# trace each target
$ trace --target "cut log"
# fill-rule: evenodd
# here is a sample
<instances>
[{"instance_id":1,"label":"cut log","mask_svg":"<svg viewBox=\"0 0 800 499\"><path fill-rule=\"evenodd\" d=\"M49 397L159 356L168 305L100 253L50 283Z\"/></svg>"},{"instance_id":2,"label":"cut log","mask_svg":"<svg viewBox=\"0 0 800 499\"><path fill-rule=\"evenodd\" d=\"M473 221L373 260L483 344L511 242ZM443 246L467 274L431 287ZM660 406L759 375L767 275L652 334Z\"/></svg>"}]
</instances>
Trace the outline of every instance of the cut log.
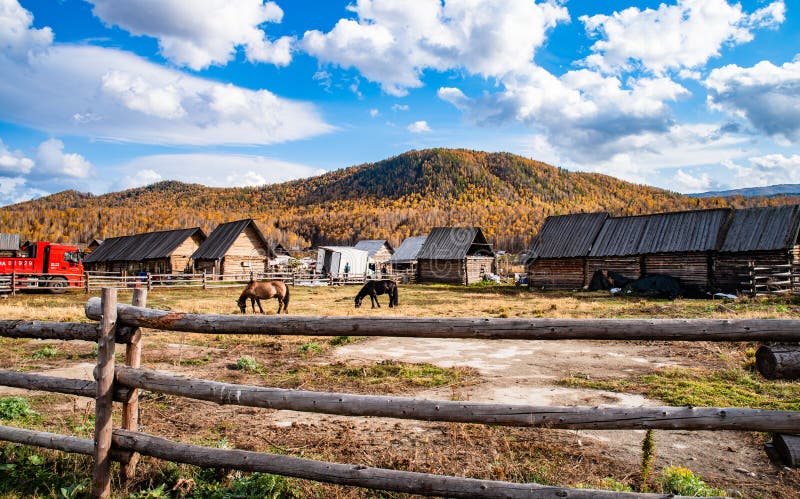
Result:
<instances>
[{"instance_id":1,"label":"cut log","mask_svg":"<svg viewBox=\"0 0 800 499\"><path fill-rule=\"evenodd\" d=\"M756 366L759 372L765 377L769 379L800 379L800 346L786 345L775 345L773 346L763 345L756 351Z\"/></svg>"},{"instance_id":2,"label":"cut log","mask_svg":"<svg viewBox=\"0 0 800 499\"><path fill-rule=\"evenodd\" d=\"M96 382L96 389L94 447L94 464L92 485L90 496L95 499L103 499L110 496L111 478L111 450L113 399L113 383L115 363L115 345L114 341L117 315L117 290L113 288L103 288L102 293L100 335L99 333L97 364L94 371Z\"/></svg>"},{"instance_id":3,"label":"cut log","mask_svg":"<svg viewBox=\"0 0 800 499\"><path fill-rule=\"evenodd\" d=\"M134 431L139 431L139 405L138 401L139 393L139 389L132 389L130 392L130 398L123 405L122 429ZM136 328L131 331L129 341L126 346L126 352L125 365L133 368L139 368L141 364L142 345L141 340L141 328ZM133 480L139 457L138 453L132 452L127 456L128 458L121 467L120 472L120 479L123 484L128 484ZM146 306L147 294L147 290L143 288L138 288L134 290L132 301L133 305L142 307Z\"/></svg>"},{"instance_id":4,"label":"cut log","mask_svg":"<svg viewBox=\"0 0 800 499\"><path fill-rule=\"evenodd\" d=\"M585 339L590 340L712 341L800 341L800 319L744 319L738 320L716 319L519 319L317 316L275 316L200 314L165 311L120 304L117 308L119 322L123 325L165 330L213 334L340 336L366 336L538 340ZM100 300L93 298L86 303L86 316L97 321L101 316Z\"/></svg>"},{"instance_id":5,"label":"cut log","mask_svg":"<svg viewBox=\"0 0 800 499\"><path fill-rule=\"evenodd\" d=\"M94 398L97 390L95 381L75 379L63 378L31 373L23 373L12 371L0 370L0 385L24 389L35 390ZM114 400L122 402L128 400L130 392L128 388L116 388L114 395Z\"/></svg>"},{"instance_id":6,"label":"cut log","mask_svg":"<svg viewBox=\"0 0 800 499\"><path fill-rule=\"evenodd\" d=\"M98 337L98 325L85 323L70 323L42 321L0 320L0 336L15 338L51 339L60 340L74 340L97 341Z\"/></svg>"},{"instance_id":7,"label":"cut log","mask_svg":"<svg viewBox=\"0 0 800 499\"><path fill-rule=\"evenodd\" d=\"M800 466L800 436L794 435L776 434L773 438L773 442L776 449L785 465L795 467Z\"/></svg>"}]
</instances>

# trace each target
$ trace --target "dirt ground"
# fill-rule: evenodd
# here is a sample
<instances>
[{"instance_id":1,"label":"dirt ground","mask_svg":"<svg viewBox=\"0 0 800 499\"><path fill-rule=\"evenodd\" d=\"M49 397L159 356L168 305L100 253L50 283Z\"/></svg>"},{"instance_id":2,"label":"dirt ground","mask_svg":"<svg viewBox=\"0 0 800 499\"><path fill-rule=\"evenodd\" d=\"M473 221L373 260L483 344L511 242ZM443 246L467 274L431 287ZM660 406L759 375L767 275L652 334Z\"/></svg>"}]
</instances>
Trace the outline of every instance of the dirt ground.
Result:
<instances>
[{"instance_id":1,"label":"dirt ground","mask_svg":"<svg viewBox=\"0 0 800 499\"><path fill-rule=\"evenodd\" d=\"M142 430L184 441L285 453L314 458L418 471L507 480L595 486L603 476L636 485L644 431L582 431L522 429L370 418L355 418L224 406L147 393L142 401ZM224 342L188 335L156 333L145 335L143 367L167 370L192 376L246 384L264 384L264 374L247 374L233 368L240 357L247 354L261 361L265 368L289 372L303 366L368 365L387 360L444 367L469 367L476 375L464 383L436 388L397 389L399 394L422 398L541 405L628 406L657 406L665 403L638 395L560 386L557 380L574 375L603 379L648 373L664 367L695 367L713 364L728 347L709 343L471 340L408 338L371 338L325 349L315 355L297 355L299 344L327 339L291 338L242 338ZM672 464L687 467L714 486L748 497L800 497L800 471L771 463L762 448L769 435L735 432L656 431L656 471ZM91 359L68 364L54 360L35 372L91 380ZM333 488L304 481L304 490L310 495L329 497L371 497L362 490ZM64 397L52 403L53 411L80 413L91 409L93 401ZM92 345L75 342L69 347L78 351L90 350ZM0 395L20 394L25 391L3 388ZM313 302L323 291L316 290L306 298ZM294 308L302 310L302 291ZM649 303L648 307L673 307L670 303L663 305ZM560 314L570 315L559 301ZM44 342L30 342L30 351ZM319 390L313 385L293 387ZM337 295L332 300L346 301ZM365 310L370 315L381 311Z\"/></svg>"}]
</instances>

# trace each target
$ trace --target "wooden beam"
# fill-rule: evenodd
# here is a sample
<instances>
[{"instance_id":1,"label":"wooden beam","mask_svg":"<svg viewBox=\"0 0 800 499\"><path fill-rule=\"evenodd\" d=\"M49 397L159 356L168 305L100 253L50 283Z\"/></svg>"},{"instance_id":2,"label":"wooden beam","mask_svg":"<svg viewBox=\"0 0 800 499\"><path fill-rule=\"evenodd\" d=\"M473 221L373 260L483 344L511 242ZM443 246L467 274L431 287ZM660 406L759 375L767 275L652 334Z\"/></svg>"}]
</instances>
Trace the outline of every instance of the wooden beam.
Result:
<instances>
[{"instance_id":1,"label":"wooden beam","mask_svg":"<svg viewBox=\"0 0 800 499\"><path fill-rule=\"evenodd\" d=\"M138 401L139 393L139 389L131 389L129 399L123 403L122 428L126 430L139 431L139 405ZM135 369L141 367L141 355L142 351L141 334L141 328L136 328L131 332L129 341L126 346L126 350L125 365ZM139 455L134 452L128 455L120 470L120 479L123 484L131 482L135 474L136 466L139 460ZM133 306L145 307L147 299L147 290L142 288L136 288L133 293L132 302Z\"/></svg>"},{"instance_id":2,"label":"wooden beam","mask_svg":"<svg viewBox=\"0 0 800 499\"><path fill-rule=\"evenodd\" d=\"M94 455L94 445L92 440L82 438L19 428L0 425L0 440L12 442L25 445L30 445L72 453L90 455Z\"/></svg>"},{"instance_id":3,"label":"wooden beam","mask_svg":"<svg viewBox=\"0 0 800 499\"><path fill-rule=\"evenodd\" d=\"M114 364L115 344L114 340L117 316L117 292L115 288L102 288L100 335L98 341L98 357L97 364L94 370L97 390L96 395L94 443L94 464L91 497L96 498L106 498L110 496L111 474L111 459L110 455L112 430Z\"/></svg>"},{"instance_id":4,"label":"wooden beam","mask_svg":"<svg viewBox=\"0 0 800 499\"><path fill-rule=\"evenodd\" d=\"M98 338L98 325L87 323L71 323L44 321L0 320L0 336L14 338L54 339L59 340L82 340L95 342Z\"/></svg>"},{"instance_id":5,"label":"wooden beam","mask_svg":"<svg viewBox=\"0 0 800 499\"><path fill-rule=\"evenodd\" d=\"M762 345L756 352L756 366L758 371L765 377L769 379L788 379L793 380L800 379L800 346L792 345Z\"/></svg>"},{"instance_id":6,"label":"wooden beam","mask_svg":"<svg viewBox=\"0 0 800 499\"><path fill-rule=\"evenodd\" d=\"M24 373L12 371L0 370L0 386L14 387L23 389L36 390L86 397L95 398L97 390L95 381L76 379L62 378L33 373ZM114 395L114 400L120 402L124 401L128 399L130 390L126 388L116 388Z\"/></svg>"},{"instance_id":7,"label":"wooden beam","mask_svg":"<svg viewBox=\"0 0 800 499\"><path fill-rule=\"evenodd\" d=\"M672 407L592 407L572 406L560 407L502 404L376 396L294 390L231 384L186 377L156 371L118 367L116 373L118 383L129 388L138 388L224 404L352 416L367 416L436 421L489 424L524 427L541 427L571 429L658 429L681 430L731 430L800 433L800 411L774 411L755 409Z\"/></svg>"},{"instance_id":8,"label":"wooden beam","mask_svg":"<svg viewBox=\"0 0 800 499\"><path fill-rule=\"evenodd\" d=\"M174 442L156 436L116 429L113 436L114 447L130 450L161 459L204 467L239 469L245 471L269 473L334 484L422 495L458 498L545 498L549 499L620 498L679 498L672 495L629 493L547 486L534 483L516 483L456 477L369 467L350 464L342 464L278 455L239 450L218 449Z\"/></svg>"},{"instance_id":9,"label":"wooden beam","mask_svg":"<svg viewBox=\"0 0 800 499\"><path fill-rule=\"evenodd\" d=\"M519 319L319 316L280 316L197 314L157 310L118 304L119 321L125 325L156 329L213 334L338 336L369 336L537 340L585 339L590 340L731 341L800 341L800 320L793 319ZM93 298L86 303L86 317L97 320L101 316L99 299Z\"/></svg>"}]
</instances>

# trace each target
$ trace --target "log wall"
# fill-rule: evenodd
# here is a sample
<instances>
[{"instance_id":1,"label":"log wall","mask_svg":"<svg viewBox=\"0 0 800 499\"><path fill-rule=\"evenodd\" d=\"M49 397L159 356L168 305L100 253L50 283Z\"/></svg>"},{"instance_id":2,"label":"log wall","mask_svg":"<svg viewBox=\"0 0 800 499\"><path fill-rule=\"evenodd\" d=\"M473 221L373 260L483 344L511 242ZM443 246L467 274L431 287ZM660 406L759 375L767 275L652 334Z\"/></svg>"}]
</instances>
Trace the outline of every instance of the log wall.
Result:
<instances>
[{"instance_id":1,"label":"log wall","mask_svg":"<svg viewBox=\"0 0 800 499\"><path fill-rule=\"evenodd\" d=\"M268 270L269 254L269 248L261 242L252 226L248 226L237 238L228 250L224 258L220 269L221 273L238 273L251 271L256 272L263 272Z\"/></svg>"},{"instance_id":2,"label":"log wall","mask_svg":"<svg viewBox=\"0 0 800 499\"><path fill-rule=\"evenodd\" d=\"M671 253L669 254L662 254L646 255L643 260L642 270L642 274L663 274L678 278L683 285L696 285L703 289L708 289L710 285L710 255L706 253Z\"/></svg>"},{"instance_id":3,"label":"log wall","mask_svg":"<svg viewBox=\"0 0 800 499\"><path fill-rule=\"evenodd\" d=\"M442 283L464 285L466 284L466 276L464 267L465 263L464 260L419 260L418 265L420 282L425 283Z\"/></svg>"},{"instance_id":4,"label":"log wall","mask_svg":"<svg viewBox=\"0 0 800 499\"><path fill-rule=\"evenodd\" d=\"M616 272L629 279L634 280L642 276L641 265L641 257L636 254L631 256L621 256L601 257L587 258L587 265L585 285L588 285L592 277L597 270L608 270Z\"/></svg>"},{"instance_id":5,"label":"log wall","mask_svg":"<svg viewBox=\"0 0 800 499\"><path fill-rule=\"evenodd\" d=\"M579 289L583 287L586 281L585 268L585 259L580 258L562 259L537 259L527 266L528 278L529 286L532 288L550 290L568 290Z\"/></svg>"},{"instance_id":6,"label":"log wall","mask_svg":"<svg viewBox=\"0 0 800 499\"><path fill-rule=\"evenodd\" d=\"M494 257L472 256L468 256L466 259L466 284L472 284L483 280L483 276L487 273L492 273L493 271Z\"/></svg>"},{"instance_id":7,"label":"log wall","mask_svg":"<svg viewBox=\"0 0 800 499\"><path fill-rule=\"evenodd\" d=\"M761 252L722 253L715 255L713 270L713 283L714 287L723 291L732 292L740 290L749 289L749 284L742 284L748 282L751 261L755 266L765 265L767 266L789 264L789 256L785 250Z\"/></svg>"}]
</instances>

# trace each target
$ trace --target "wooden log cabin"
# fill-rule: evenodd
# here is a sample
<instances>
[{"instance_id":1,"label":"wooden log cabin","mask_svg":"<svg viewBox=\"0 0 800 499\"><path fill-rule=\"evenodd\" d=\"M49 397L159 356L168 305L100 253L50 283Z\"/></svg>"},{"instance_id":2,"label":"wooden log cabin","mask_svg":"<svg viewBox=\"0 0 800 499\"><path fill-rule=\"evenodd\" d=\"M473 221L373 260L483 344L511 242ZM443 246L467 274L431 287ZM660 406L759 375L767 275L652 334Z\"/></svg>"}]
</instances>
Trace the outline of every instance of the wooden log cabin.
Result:
<instances>
[{"instance_id":1,"label":"wooden log cabin","mask_svg":"<svg viewBox=\"0 0 800 499\"><path fill-rule=\"evenodd\" d=\"M483 279L483 275L494 271L494 252L480 229L476 227L435 227L428 235L417 256L419 277L419 282L430 283L443 283L467 285L479 282Z\"/></svg>"},{"instance_id":2,"label":"wooden log cabin","mask_svg":"<svg viewBox=\"0 0 800 499\"><path fill-rule=\"evenodd\" d=\"M196 272L203 272L216 275L225 274L241 274L253 272L266 272L269 268L269 260L275 257L271 246L253 219L244 219L222 224L216 227L203 244L195 252L192 256Z\"/></svg>"},{"instance_id":3,"label":"wooden log cabin","mask_svg":"<svg viewBox=\"0 0 800 499\"><path fill-rule=\"evenodd\" d=\"M531 288L551 290L560 290L581 289L592 275L587 275L587 257L594 241L608 217L608 213L581 213L548 217L534 240L528 255L526 266L528 277L528 283Z\"/></svg>"},{"instance_id":4,"label":"wooden log cabin","mask_svg":"<svg viewBox=\"0 0 800 499\"><path fill-rule=\"evenodd\" d=\"M606 220L593 245L587 261L587 273L589 277L598 269L612 270L630 279L635 279L646 275L661 274L678 278L683 285L690 285L706 290L712 288L713 254L720 246L732 213L731 209L712 209L610 218Z\"/></svg>"},{"instance_id":5,"label":"wooden log cabin","mask_svg":"<svg viewBox=\"0 0 800 499\"><path fill-rule=\"evenodd\" d=\"M87 271L115 272L131 275L141 272L148 272L152 274L175 274L192 271L192 255L207 238L201 228L189 228L145 233L104 239L91 254L84 259L84 266Z\"/></svg>"},{"instance_id":6,"label":"wooden log cabin","mask_svg":"<svg viewBox=\"0 0 800 499\"><path fill-rule=\"evenodd\" d=\"M394 253L394 249L387 240L361 240L356 243L355 248L362 251L367 251L369 258L369 269L377 274L379 272L386 272L390 271L390 266L389 261Z\"/></svg>"},{"instance_id":7,"label":"wooden log cabin","mask_svg":"<svg viewBox=\"0 0 800 499\"><path fill-rule=\"evenodd\" d=\"M797 237L800 232L800 205L781 206L744 209L736 211L719 252L715 257L713 276L715 287L724 291L733 292L748 288L749 272L752 267L771 267L785 265L800 265L800 242Z\"/></svg>"},{"instance_id":8,"label":"wooden log cabin","mask_svg":"<svg viewBox=\"0 0 800 499\"><path fill-rule=\"evenodd\" d=\"M413 272L417 269L418 255L428 236L413 236L405 239L392 255L389 262L393 270L403 272L408 271Z\"/></svg>"}]
</instances>

